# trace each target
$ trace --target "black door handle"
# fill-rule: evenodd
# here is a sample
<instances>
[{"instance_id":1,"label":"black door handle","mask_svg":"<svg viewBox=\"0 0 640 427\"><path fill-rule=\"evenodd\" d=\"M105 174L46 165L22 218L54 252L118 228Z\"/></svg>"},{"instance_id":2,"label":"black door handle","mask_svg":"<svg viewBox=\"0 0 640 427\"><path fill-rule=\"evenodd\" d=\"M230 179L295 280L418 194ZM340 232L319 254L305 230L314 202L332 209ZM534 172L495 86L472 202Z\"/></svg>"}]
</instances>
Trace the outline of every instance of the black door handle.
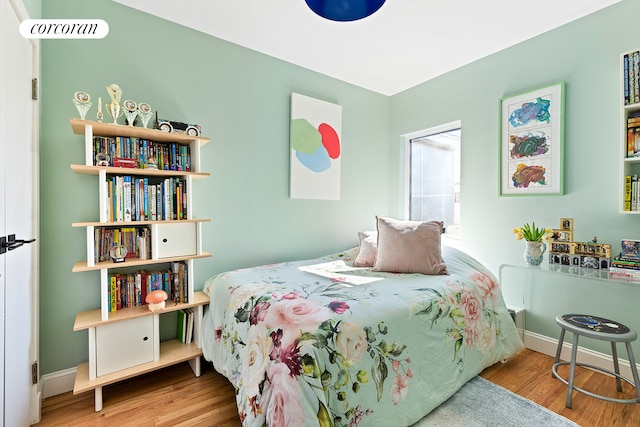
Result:
<instances>
[{"instance_id":1,"label":"black door handle","mask_svg":"<svg viewBox=\"0 0 640 427\"><path fill-rule=\"evenodd\" d=\"M7 250L9 251L13 250L25 244L33 243L37 239L31 239L27 240L23 239L16 239L14 234L11 235L5 236L0 237L0 254L4 254Z\"/></svg>"}]
</instances>

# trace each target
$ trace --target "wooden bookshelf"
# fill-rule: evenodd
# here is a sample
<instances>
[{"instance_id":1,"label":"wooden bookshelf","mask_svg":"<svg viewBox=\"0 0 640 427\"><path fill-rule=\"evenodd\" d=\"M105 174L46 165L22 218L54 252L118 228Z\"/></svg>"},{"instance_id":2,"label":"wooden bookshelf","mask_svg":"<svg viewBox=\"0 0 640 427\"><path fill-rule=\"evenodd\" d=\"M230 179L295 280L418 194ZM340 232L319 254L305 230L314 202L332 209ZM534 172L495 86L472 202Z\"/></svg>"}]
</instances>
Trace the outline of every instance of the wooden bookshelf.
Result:
<instances>
[{"instance_id":1,"label":"wooden bookshelf","mask_svg":"<svg viewBox=\"0 0 640 427\"><path fill-rule=\"evenodd\" d=\"M92 175L96 177L100 216L98 221L74 222L72 227L86 227L87 259L74 264L72 272L100 271L100 308L77 313L73 329L77 331L87 331L89 344L89 361L78 366L73 393L95 390L95 411L102 410L102 386L188 360L195 375L200 376L201 338L200 329L205 306L210 300L202 291L194 292L194 260L213 256L202 250L202 224L212 220L203 218L192 218L191 199L191 181L211 176L200 169L200 148L210 140L206 137L164 132L160 130L73 119L69 121L75 134L84 135L85 165L71 164L71 170L77 175ZM110 206L106 185L107 175L148 177L166 181L170 178L180 178L190 190L185 201L186 219L174 220L110 221L105 208ZM186 267L184 294L189 302L165 301L165 309L152 312L146 304L109 311L114 293L109 282L110 272L156 265L183 262ZM94 137L116 137L144 139L156 143L188 145L190 171L94 166ZM95 231L99 228L113 228L132 227L148 228L151 239L151 256L146 259L130 257L119 263L108 261L95 262ZM193 310L193 343L183 343L178 340L160 342L160 316L183 309ZM147 283L142 293L138 282L136 290L122 290L123 296L128 292L136 292L134 299L140 305L139 296L144 297ZM134 209L133 202L129 208Z\"/></svg>"}]
</instances>

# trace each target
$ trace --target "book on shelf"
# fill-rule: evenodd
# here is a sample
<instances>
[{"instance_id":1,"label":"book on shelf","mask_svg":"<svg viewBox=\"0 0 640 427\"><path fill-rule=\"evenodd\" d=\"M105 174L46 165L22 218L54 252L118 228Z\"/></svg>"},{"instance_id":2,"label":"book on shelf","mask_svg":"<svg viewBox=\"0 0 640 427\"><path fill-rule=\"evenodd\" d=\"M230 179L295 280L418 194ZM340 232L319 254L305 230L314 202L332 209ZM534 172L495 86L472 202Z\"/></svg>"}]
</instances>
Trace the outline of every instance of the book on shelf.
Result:
<instances>
[{"instance_id":1,"label":"book on shelf","mask_svg":"<svg viewBox=\"0 0 640 427\"><path fill-rule=\"evenodd\" d=\"M179 341L184 343L186 334L185 333L185 328L186 324L185 319L186 313L183 309L177 311L177 325L176 336Z\"/></svg>"},{"instance_id":2,"label":"book on shelf","mask_svg":"<svg viewBox=\"0 0 640 427\"><path fill-rule=\"evenodd\" d=\"M625 175L624 192L624 211L640 211L640 184L638 181L638 175Z\"/></svg>"},{"instance_id":3,"label":"book on shelf","mask_svg":"<svg viewBox=\"0 0 640 427\"><path fill-rule=\"evenodd\" d=\"M162 210L163 212L163 219L168 220L174 219L171 211L172 205L171 201L172 199L172 194L170 188L170 179L166 178L162 184L163 204Z\"/></svg>"},{"instance_id":4,"label":"book on shelf","mask_svg":"<svg viewBox=\"0 0 640 427\"><path fill-rule=\"evenodd\" d=\"M640 101L640 59L638 50L637 51L629 52L623 55L623 88L625 105L628 105L636 103Z\"/></svg>"},{"instance_id":5,"label":"book on shelf","mask_svg":"<svg viewBox=\"0 0 640 427\"><path fill-rule=\"evenodd\" d=\"M621 252L619 256L620 258L630 260L640 260L640 240L632 239L622 239L621 242Z\"/></svg>"},{"instance_id":6,"label":"book on shelf","mask_svg":"<svg viewBox=\"0 0 640 427\"><path fill-rule=\"evenodd\" d=\"M627 211L631 211L631 204L632 182L632 177L629 175L625 176L625 177L624 210Z\"/></svg>"},{"instance_id":7,"label":"book on shelf","mask_svg":"<svg viewBox=\"0 0 640 427\"><path fill-rule=\"evenodd\" d=\"M114 167L133 168L137 168L138 164L137 160L133 158L120 158L118 157L114 159L113 164Z\"/></svg>"},{"instance_id":8,"label":"book on shelf","mask_svg":"<svg viewBox=\"0 0 640 427\"><path fill-rule=\"evenodd\" d=\"M171 262L171 269L173 276L173 285L172 292L169 297L175 301L187 303L191 301L188 300L188 268L187 263L180 261L176 262Z\"/></svg>"},{"instance_id":9,"label":"book on shelf","mask_svg":"<svg viewBox=\"0 0 640 427\"><path fill-rule=\"evenodd\" d=\"M638 209L638 179L637 175L633 175L631 178L631 210L633 211L637 211Z\"/></svg>"},{"instance_id":10,"label":"book on shelf","mask_svg":"<svg viewBox=\"0 0 640 427\"><path fill-rule=\"evenodd\" d=\"M146 260L151 258L150 247L151 249L151 234L149 229L145 227L137 230L137 237L136 242L137 246L136 248L137 252L136 257L142 260Z\"/></svg>"},{"instance_id":11,"label":"book on shelf","mask_svg":"<svg viewBox=\"0 0 640 427\"><path fill-rule=\"evenodd\" d=\"M132 182L132 176L123 176L123 192L122 196L123 204L123 215L124 221L130 222L132 219L131 213L132 211L132 203L131 198L132 194L132 190L131 186Z\"/></svg>"},{"instance_id":12,"label":"book on shelf","mask_svg":"<svg viewBox=\"0 0 640 427\"><path fill-rule=\"evenodd\" d=\"M628 54L624 54L623 57L623 92L625 105L628 105L630 103L629 90L629 59Z\"/></svg>"},{"instance_id":13,"label":"book on shelf","mask_svg":"<svg viewBox=\"0 0 640 427\"><path fill-rule=\"evenodd\" d=\"M186 309L188 320L187 318L186 332L185 343L191 343L193 338L194 318L194 313L193 309L189 308L187 309Z\"/></svg>"},{"instance_id":14,"label":"book on shelf","mask_svg":"<svg viewBox=\"0 0 640 427\"><path fill-rule=\"evenodd\" d=\"M109 311L113 312L117 310L117 285L116 280L117 280L115 275L110 275L110 279L109 281L110 285L109 292Z\"/></svg>"}]
</instances>

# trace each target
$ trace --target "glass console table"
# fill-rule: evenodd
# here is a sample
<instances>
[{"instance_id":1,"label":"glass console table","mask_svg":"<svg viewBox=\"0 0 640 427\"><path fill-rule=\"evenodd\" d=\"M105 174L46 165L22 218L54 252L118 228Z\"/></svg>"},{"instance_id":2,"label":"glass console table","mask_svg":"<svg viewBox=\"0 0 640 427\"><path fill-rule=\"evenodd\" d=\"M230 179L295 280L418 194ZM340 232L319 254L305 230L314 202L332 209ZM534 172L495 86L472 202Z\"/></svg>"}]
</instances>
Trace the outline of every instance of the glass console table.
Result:
<instances>
[{"instance_id":1,"label":"glass console table","mask_svg":"<svg viewBox=\"0 0 640 427\"><path fill-rule=\"evenodd\" d=\"M499 268L499 279L505 300L509 307L523 309L524 313L525 345L527 336L535 336L537 340L548 340L550 344L559 337L560 330L555 321L555 315L569 313L584 313L612 319L624 324L640 333L640 281L612 278L608 270L600 270L553 264L549 265L545 262L540 266L529 266L525 264L502 264ZM582 346L601 353L610 354L610 347L608 343L600 342L589 342L585 341ZM634 352L640 355L640 345L638 340L633 343Z\"/></svg>"}]
</instances>

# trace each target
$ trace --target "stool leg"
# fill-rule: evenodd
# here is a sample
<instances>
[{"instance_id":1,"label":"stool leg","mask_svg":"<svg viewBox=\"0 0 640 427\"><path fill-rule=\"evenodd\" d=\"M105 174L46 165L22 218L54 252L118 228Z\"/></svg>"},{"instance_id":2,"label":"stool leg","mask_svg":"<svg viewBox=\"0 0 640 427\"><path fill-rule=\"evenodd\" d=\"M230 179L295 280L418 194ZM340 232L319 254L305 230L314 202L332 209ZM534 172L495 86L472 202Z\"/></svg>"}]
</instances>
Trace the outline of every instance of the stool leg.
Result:
<instances>
[{"instance_id":1,"label":"stool leg","mask_svg":"<svg viewBox=\"0 0 640 427\"><path fill-rule=\"evenodd\" d=\"M554 365L560 361L560 357L565 335L565 329L561 327L561 331L558 343L555 357L554 361ZM552 369L552 377L556 377L555 376Z\"/></svg>"},{"instance_id":2,"label":"stool leg","mask_svg":"<svg viewBox=\"0 0 640 427\"><path fill-rule=\"evenodd\" d=\"M559 339L555 357L554 363L558 363L560 360L560 356L563 344L565 333L566 332L564 328L561 328L561 333Z\"/></svg>"},{"instance_id":3,"label":"stool leg","mask_svg":"<svg viewBox=\"0 0 640 427\"><path fill-rule=\"evenodd\" d=\"M614 367L614 372L619 375L621 375L620 374L617 351L616 344L613 340L611 343L612 353L612 355ZM619 376L616 376L616 387L618 392L622 392L622 386L621 381Z\"/></svg>"},{"instance_id":4,"label":"stool leg","mask_svg":"<svg viewBox=\"0 0 640 427\"><path fill-rule=\"evenodd\" d=\"M571 356L570 367L570 371L568 385L568 389L566 403L567 408L572 408L572 394L574 381L576 361L577 355L578 341L579 335L574 333L573 336L573 343Z\"/></svg>"},{"instance_id":5,"label":"stool leg","mask_svg":"<svg viewBox=\"0 0 640 427\"><path fill-rule=\"evenodd\" d=\"M640 403L640 381L636 364L631 344L630 342L625 342L627 351L633 378L634 380L634 384L636 389L636 393L638 396L638 400Z\"/></svg>"}]
</instances>

